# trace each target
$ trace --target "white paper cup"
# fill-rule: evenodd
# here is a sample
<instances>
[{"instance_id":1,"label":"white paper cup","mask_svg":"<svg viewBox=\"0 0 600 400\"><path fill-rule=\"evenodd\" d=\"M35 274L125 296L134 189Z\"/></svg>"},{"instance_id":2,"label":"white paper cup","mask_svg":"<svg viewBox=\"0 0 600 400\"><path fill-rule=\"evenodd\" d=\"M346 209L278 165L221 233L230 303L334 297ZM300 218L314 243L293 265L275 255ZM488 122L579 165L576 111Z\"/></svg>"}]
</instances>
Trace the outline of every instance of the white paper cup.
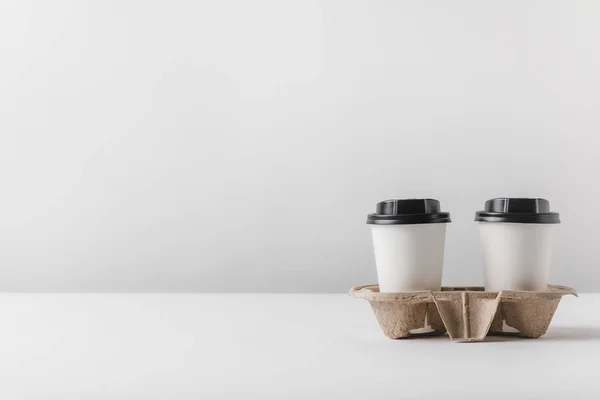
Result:
<instances>
[{"instance_id":1,"label":"white paper cup","mask_svg":"<svg viewBox=\"0 0 600 400\"><path fill-rule=\"evenodd\" d=\"M371 225L374 251L380 292L398 292L420 290L440 290L441 286L446 232L446 226L450 221L449 213L441 213L438 201L433 199L408 199L404 200L388 200L377 204L377 213L368 215L367 223Z\"/></svg>"},{"instance_id":2,"label":"white paper cup","mask_svg":"<svg viewBox=\"0 0 600 400\"><path fill-rule=\"evenodd\" d=\"M436 223L434 224L395 225L372 225L372 235L380 292L397 292L417 290L440 290L441 286L446 232L446 223Z\"/></svg>"},{"instance_id":3,"label":"white paper cup","mask_svg":"<svg viewBox=\"0 0 600 400\"><path fill-rule=\"evenodd\" d=\"M548 200L540 199L527 199L502 198L489 200L486 204L484 211L476 213L476 220L479 226L484 266L484 284L487 291L515 290L536 291L543 291L548 289L548 277L550 269L554 232L560 220L558 213L551 213Z\"/></svg>"}]
</instances>

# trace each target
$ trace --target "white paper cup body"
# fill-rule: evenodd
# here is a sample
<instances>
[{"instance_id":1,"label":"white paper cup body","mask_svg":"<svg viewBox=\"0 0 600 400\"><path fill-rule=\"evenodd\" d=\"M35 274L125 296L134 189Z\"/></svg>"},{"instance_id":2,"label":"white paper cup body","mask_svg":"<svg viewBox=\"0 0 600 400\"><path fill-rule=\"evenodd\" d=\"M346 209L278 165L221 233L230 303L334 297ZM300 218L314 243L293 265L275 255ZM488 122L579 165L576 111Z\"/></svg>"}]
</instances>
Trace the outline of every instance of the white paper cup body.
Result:
<instances>
[{"instance_id":1,"label":"white paper cup body","mask_svg":"<svg viewBox=\"0 0 600 400\"><path fill-rule=\"evenodd\" d=\"M380 292L398 292L420 290L441 290L441 285L445 245L446 227L447 223L423 223L421 224L371 225L376 265Z\"/></svg>"},{"instance_id":2,"label":"white paper cup body","mask_svg":"<svg viewBox=\"0 0 600 400\"><path fill-rule=\"evenodd\" d=\"M486 291L516 290L535 291L547 290L554 233L557 225L552 224L490 222L478 222L479 226L484 265L484 283Z\"/></svg>"}]
</instances>

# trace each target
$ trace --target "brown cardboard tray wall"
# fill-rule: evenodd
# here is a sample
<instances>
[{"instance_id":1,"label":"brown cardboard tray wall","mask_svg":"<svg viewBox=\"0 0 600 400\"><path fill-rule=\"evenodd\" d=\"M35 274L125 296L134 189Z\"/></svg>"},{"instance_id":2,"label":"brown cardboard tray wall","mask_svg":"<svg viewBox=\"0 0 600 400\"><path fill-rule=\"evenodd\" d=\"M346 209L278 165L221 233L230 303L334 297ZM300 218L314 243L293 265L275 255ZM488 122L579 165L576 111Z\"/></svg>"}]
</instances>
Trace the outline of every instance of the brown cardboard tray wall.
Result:
<instances>
[{"instance_id":1,"label":"brown cardboard tray wall","mask_svg":"<svg viewBox=\"0 0 600 400\"><path fill-rule=\"evenodd\" d=\"M537 338L545 334L563 295L577 295L574 289L565 286L549 285L547 291L513 291L485 292L483 287L443 287L441 291L419 291L396 293L380 293L378 285L364 285L352 288L349 294L354 297L368 300L383 332L389 338L395 339L424 335L431 336L432 333L421 334L410 332L414 330L429 327L433 330L433 334L442 334L447 332L451 339L457 342L483 341L488 334L515 334L506 332L505 325L517 329L522 337Z\"/></svg>"}]
</instances>

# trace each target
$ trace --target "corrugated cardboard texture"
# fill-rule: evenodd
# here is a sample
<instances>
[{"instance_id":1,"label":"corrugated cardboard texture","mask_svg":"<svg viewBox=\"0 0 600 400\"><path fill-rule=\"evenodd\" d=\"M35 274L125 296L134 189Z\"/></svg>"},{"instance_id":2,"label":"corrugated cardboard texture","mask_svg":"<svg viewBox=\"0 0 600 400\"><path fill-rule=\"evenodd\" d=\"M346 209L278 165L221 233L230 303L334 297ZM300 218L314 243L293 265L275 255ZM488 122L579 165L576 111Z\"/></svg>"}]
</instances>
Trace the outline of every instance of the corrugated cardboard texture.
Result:
<instances>
[{"instance_id":1,"label":"corrugated cardboard texture","mask_svg":"<svg viewBox=\"0 0 600 400\"><path fill-rule=\"evenodd\" d=\"M379 293L378 285L364 285L351 289L350 296L368 300L385 335L393 339L397 339L414 336L448 333L451 339L458 342L482 341L489 334L506 334L504 324L519 331L520 336L535 338L542 336L546 332L562 296L571 294L577 296L575 290L564 286L549 285L547 291L540 292L518 291L485 292L482 287L445 287L440 291L418 291L398 293ZM412 330L430 328L428 333L411 333Z\"/></svg>"}]
</instances>

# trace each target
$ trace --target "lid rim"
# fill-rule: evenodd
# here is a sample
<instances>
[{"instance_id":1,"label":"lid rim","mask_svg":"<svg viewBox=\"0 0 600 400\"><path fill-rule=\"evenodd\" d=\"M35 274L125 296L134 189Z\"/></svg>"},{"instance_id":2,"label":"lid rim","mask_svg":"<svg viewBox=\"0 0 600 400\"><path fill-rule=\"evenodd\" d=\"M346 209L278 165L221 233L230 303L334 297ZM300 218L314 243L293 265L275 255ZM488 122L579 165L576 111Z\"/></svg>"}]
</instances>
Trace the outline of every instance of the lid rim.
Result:
<instances>
[{"instance_id":1,"label":"lid rim","mask_svg":"<svg viewBox=\"0 0 600 400\"><path fill-rule=\"evenodd\" d=\"M451 222L450 214L446 212L442 213L430 214L408 214L390 215L368 214L366 223L374 225L389 225L416 224L439 223L447 223Z\"/></svg>"},{"instance_id":2,"label":"lid rim","mask_svg":"<svg viewBox=\"0 0 600 400\"><path fill-rule=\"evenodd\" d=\"M561 223L559 213L554 212L546 213L497 213L481 211L475 213L475 222L488 222L511 223L526 223L549 224L556 224Z\"/></svg>"}]
</instances>

